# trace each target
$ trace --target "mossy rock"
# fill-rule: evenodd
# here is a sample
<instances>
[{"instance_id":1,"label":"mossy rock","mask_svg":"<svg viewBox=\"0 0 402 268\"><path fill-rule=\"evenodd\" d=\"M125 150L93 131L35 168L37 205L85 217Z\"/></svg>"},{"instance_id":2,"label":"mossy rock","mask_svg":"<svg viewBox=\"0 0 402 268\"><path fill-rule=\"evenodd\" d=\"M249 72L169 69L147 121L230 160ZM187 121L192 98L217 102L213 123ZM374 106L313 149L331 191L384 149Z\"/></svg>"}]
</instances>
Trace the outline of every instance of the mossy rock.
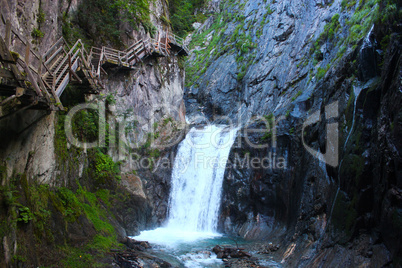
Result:
<instances>
[{"instance_id":1,"label":"mossy rock","mask_svg":"<svg viewBox=\"0 0 402 268\"><path fill-rule=\"evenodd\" d=\"M14 51L11 51L11 54L14 60L15 61L16 61L20 58L20 54Z\"/></svg>"},{"instance_id":2,"label":"mossy rock","mask_svg":"<svg viewBox=\"0 0 402 268\"><path fill-rule=\"evenodd\" d=\"M351 201L344 192L340 191L335 201L334 208L332 216L332 223L336 230L343 232L346 236L341 239L345 242L352 236L354 227L357 217L356 205L357 199L358 199L356 194Z\"/></svg>"}]
</instances>

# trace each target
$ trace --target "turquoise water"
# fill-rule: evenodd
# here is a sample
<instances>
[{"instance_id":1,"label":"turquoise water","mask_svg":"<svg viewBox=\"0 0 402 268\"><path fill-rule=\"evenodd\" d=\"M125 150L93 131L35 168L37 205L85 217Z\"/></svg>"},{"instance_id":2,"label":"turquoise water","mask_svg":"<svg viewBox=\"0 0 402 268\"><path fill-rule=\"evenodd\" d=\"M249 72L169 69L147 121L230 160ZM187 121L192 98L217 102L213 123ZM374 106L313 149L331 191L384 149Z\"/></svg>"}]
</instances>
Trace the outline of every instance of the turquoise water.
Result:
<instances>
[{"instance_id":1,"label":"turquoise water","mask_svg":"<svg viewBox=\"0 0 402 268\"><path fill-rule=\"evenodd\" d=\"M215 237L208 237L200 238L197 240L191 239L191 241L183 241L178 243L177 241L169 245L166 240L162 245L155 244L150 241L152 246L147 252L170 263L175 267L185 267L192 268L207 267L216 268L225 267L224 263L221 259L217 259L216 255L211 250L217 245L224 247L238 247L243 248L257 258L258 260L257 264L261 265L261 267L281 267L278 263L272 260L269 256L260 254L256 252L250 251L246 249L252 247L253 243L237 237L233 237L215 234ZM153 234L161 234L158 231Z\"/></svg>"}]
</instances>

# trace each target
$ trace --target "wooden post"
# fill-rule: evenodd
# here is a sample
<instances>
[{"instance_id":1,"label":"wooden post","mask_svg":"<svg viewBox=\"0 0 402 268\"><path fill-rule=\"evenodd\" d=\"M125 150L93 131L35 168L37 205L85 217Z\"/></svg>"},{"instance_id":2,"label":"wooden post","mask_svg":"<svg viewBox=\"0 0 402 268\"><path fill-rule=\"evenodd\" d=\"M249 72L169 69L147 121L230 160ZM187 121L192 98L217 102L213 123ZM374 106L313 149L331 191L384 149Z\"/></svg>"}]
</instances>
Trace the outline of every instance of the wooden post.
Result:
<instances>
[{"instance_id":1,"label":"wooden post","mask_svg":"<svg viewBox=\"0 0 402 268\"><path fill-rule=\"evenodd\" d=\"M71 58L71 54L68 54L69 68L69 79L71 82L72 78L71 72L72 70L72 65Z\"/></svg>"},{"instance_id":2,"label":"wooden post","mask_svg":"<svg viewBox=\"0 0 402 268\"><path fill-rule=\"evenodd\" d=\"M46 87L43 81L42 80L42 70L43 60L42 56L39 56L39 63L38 74L38 78L39 86L41 87L42 91L42 94L43 92L45 96L50 105L51 105L50 97Z\"/></svg>"},{"instance_id":3,"label":"wooden post","mask_svg":"<svg viewBox=\"0 0 402 268\"><path fill-rule=\"evenodd\" d=\"M26 64L22 67L24 67L25 71L27 74L28 80L32 85L38 96L42 97L43 95L32 73L28 64Z\"/></svg>"},{"instance_id":4,"label":"wooden post","mask_svg":"<svg viewBox=\"0 0 402 268\"><path fill-rule=\"evenodd\" d=\"M53 80L53 82L51 90L52 92L52 94L56 102L56 106L58 106L60 110L64 110L64 108L57 94L56 89L56 78L54 75Z\"/></svg>"},{"instance_id":5,"label":"wooden post","mask_svg":"<svg viewBox=\"0 0 402 268\"><path fill-rule=\"evenodd\" d=\"M8 50L10 48L11 44L11 24L10 20L7 20L6 25L6 26L5 43Z\"/></svg>"},{"instance_id":6,"label":"wooden post","mask_svg":"<svg viewBox=\"0 0 402 268\"><path fill-rule=\"evenodd\" d=\"M42 70L43 60L42 56L39 56L39 61L38 74L40 78L42 74Z\"/></svg>"},{"instance_id":7,"label":"wooden post","mask_svg":"<svg viewBox=\"0 0 402 268\"><path fill-rule=\"evenodd\" d=\"M30 63L30 45L28 42L26 46L25 61L26 65L29 67Z\"/></svg>"}]
</instances>

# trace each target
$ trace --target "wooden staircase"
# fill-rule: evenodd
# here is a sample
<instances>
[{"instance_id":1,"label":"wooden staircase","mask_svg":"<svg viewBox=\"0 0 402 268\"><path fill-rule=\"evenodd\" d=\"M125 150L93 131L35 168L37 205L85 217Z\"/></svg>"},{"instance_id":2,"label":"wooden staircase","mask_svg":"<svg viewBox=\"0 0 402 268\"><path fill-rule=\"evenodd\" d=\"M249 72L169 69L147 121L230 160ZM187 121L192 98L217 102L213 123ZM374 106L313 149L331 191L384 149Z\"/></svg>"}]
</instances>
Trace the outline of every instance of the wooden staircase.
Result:
<instances>
[{"instance_id":1,"label":"wooden staircase","mask_svg":"<svg viewBox=\"0 0 402 268\"><path fill-rule=\"evenodd\" d=\"M107 75L105 69L116 68L129 70L134 69L136 65L148 57L166 57L174 53L178 55L188 55L188 51L182 39L172 34L166 33L158 33L155 39L150 38L139 40L123 51L107 47L96 48L92 47L88 54L83 43L79 39L71 48L64 39L60 38L42 57L31 49L29 42L18 33L5 18L3 14L0 14L3 23L6 29L5 37L0 36L0 96L7 96L0 100L0 107L16 98L20 101L21 109L36 109L59 110L64 109L60 101L60 97L69 83L75 83L86 94L98 94L104 87L101 80L101 75ZM20 54L10 51L11 40L14 40L13 47L19 48L20 52L26 56L21 58Z\"/></svg>"}]
</instances>

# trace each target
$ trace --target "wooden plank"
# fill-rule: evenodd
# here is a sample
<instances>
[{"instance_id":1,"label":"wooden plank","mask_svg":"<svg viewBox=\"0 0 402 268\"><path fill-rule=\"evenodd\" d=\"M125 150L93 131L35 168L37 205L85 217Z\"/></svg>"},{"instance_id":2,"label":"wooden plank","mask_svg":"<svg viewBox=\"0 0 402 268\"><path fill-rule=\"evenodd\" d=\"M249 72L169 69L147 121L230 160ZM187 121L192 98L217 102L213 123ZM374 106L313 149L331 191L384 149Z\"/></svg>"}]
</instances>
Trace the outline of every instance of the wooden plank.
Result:
<instances>
[{"instance_id":1,"label":"wooden plank","mask_svg":"<svg viewBox=\"0 0 402 268\"><path fill-rule=\"evenodd\" d=\"M30 66L29 65L30 63L30 46L31 45L27 44L25 54L25 61L26 65Z\"/></svg>"},{"instance_id":2,"label":"wooden plank","mask_svg":"<svg viewBox=\"0 0 402 268\"><path fill-rule=\"evenodd\" d=\"M63 78L64 78L65 75L66 77L66 73L69 67L68 66L67 64L62 70L62 71L58 77L57 76L56 82L56 86L58 82Z\"/></svg>"},{"instance_id":3,"label":"wooden plank","mask_svg":"<svg viewBox=\"0 0 402 268\"><path fill-rule=\"evenodd\" d=\"M70 81L68 76L66 76L62 81L58 88L57 87L56 93L58 97L60 97L64 91L67 86L69 82Z\"/></svg>"},{"instance_id":4,"label":"wooden plank","mask_svg":"<svg viewBox=\"0 0 402 268\"><path fill-rule=\"evenodd\" d=\"M14 99L18 97L15 95L11 95L11 96L7 98L0 103L0 107L1 106Z\"/></svg>"},{"instance_id":5,"label":"wooden plank","mask_svg":"<svg viewBox=\"0 0 402 268\"><path fill-rule=\"evenodd\" d=\"M43 57L46 61L47 58L53 51L58 45L64 41L64 38L62 37L56 41L43 56Z\"/></svg>"},{"instance_id":6,"label":"wooden plank","mask_svg":"<svg viewBox=\"0 0 402 268\"><path fill-rule=\"evenodd\" d=\"M46 98L49 103L51 103L50 96L44 83L41 77L37 78L39 79L39 83L41 88L42 88L42 92L44 92Z\"/></svg>"},{"instance_id":7,"label":"wooden plank","mask_svg":"<svg viewBox=\"0 0 402 268\"><path fill-rule=\"evenodd\" d=\"M70 69L70 82L72 79L73 76L81 85L82 83L82 81L76 73L75 71L78 69L79 63L79 59L78 59L73 63L75 64L71 64Z\"/></svg>"},{"instance_id":8,"label":"wooden plank","mask_svg":"<svg viewBox=\"0 0 402 268\"><path fill-rule=\"evenodd\" d=\"M39 71L31 65L29 65L30 70L31 70L35 73L39 75Z\"/></svg>"},{"instance_id":9,"label":"wooden plank","mask_svg":"<svg viewBox=\"0 0 402 268\"><path fill-rule=\"evenodd\" d=\"M63 58L63 59L58 65L55 71L54 70L54 74L57 74L59 70L66 62L68 58L67 56Z\"/></svg>"},{"instance_id":10,"label":"wooden plank","mask_svg":"<svg viewBox=\"0 0 402 268\"><path fill-rule=\"evenodd\" d=\"M33 86L35 91L37 94L37 95L42 97L44 95L41 92L40 87L39 89L38 85L35 80L29 67L21 60L21 64L27 74L28 80L32 85Z\"/></svg>"},{"instance_id":11,"label":"wooden plank","mask_svg":"<svg viewBox=\"0 0 402 268\"><path fill-rule=\"evenodd\" d=\"M135 43L131 46L125 50L126 52L130 50L141 42L143 40L139 40L139 41Z\"/></svg>"},{"instance_id":12,"label":"wooden plank","mask_svg":"<svg viewBox=\"0 0 402 268\"><path fill-rule=\"evenodd\" d=\"M6 47L6 45L2 37L0 35L0 54L3 60L6 60L15 62L10 52ZM24 86L22 81L24 80L24 79L21 74L17 67L14 62L14 64L10 64L9 66L11 70L14 75L15 79L16 79L20 86Z\"/></svg>"},{"instance_id":13,"label":"wooden plank","mask_svg":"<svg viewBox=\"0 0 402 268\"><path fill-rule=\"evenodd\" d=\"M40 77L42 74L42 67L43 61L42 57L40 57L39 62L38 72L37 72Z\"/></svg>"},{"instance_id":14,"label":"wooden plank","mask_svg":"<svg viewBox=\"0 0 402 268\"><path fill-rule=\"evenodd\" d=\"M50 56L49 59L46 60L45 65L47 65L51 63L54 59L63 49L63 47L60 47L57 51ZM46 56L43 57L46 59Z\"/></svg>"},{"instance_id":15,"label":"wooden plank","mask_svg":"<svg viewBox=\"0 0 402 268\"><path fill-rule=\"evenodd\" d=\"M62 105L58 95L56 94L55 85L55 76L53 79L53 84L51 88L51 91L54 98L58 107L60 108L58 109L64 110L64 109L63 105Z\"/></svg>"},{"instance_id":16,"label":"wooden plank","mask_svg":"<svg viewBox=\"0 0 402 268\"><path fill-rule=\"evenodd\" d=\"M72 77L72 65L71 58L71 54L68 55L69 71L70 69L69 74L69 78L71 81Z\"/></svg>"}]
</instances>

